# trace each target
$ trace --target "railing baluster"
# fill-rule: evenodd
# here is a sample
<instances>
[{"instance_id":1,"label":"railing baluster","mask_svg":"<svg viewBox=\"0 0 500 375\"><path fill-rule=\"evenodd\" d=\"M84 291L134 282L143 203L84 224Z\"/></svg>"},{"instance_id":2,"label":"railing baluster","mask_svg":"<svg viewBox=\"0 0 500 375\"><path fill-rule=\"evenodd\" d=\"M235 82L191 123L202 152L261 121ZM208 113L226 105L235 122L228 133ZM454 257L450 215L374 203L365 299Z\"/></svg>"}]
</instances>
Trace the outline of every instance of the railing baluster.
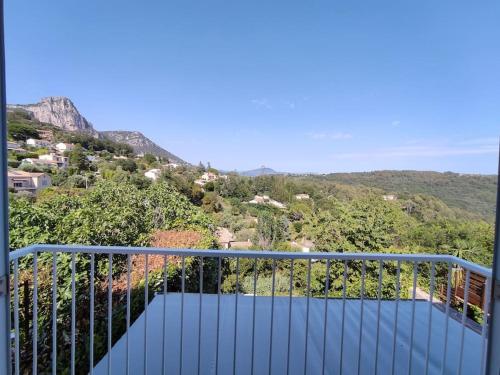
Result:
<instances>
[{"instance_id":1,"label":"railing baluster","mask_svg":"<svg viewBox=\"0 0 500 375\"><path fill-rule=\"evenodd\" d=\"M378 374L378 365L379 345L380 325L381 303L381 298L383 270L383 262L384 261L380 260L379 265L378 285L377 294L377 318L376 337L376 341L375 364L375 374Z\"/></svg>"},{"instance_id":2,"label":"railing baluster","mask_svg":"<svg viewBox=\"0 0 500 375\"><path fill-rule=\"evenodd\" d=\"M90 345L89 352L90 352L89 359L89 369L90 375L94 374L93 373L94 363L94 319L95 289L94 285L95 281L95 254L91 252L90 259L90 312L89 321L90 319L89 326L89 347Z\"/></svg>"},{"instance_id":3,"label":"railing baluster","mask_svg":"<svg viewBox=\"0 0 500 375\"><path fill-rule=\"evenodd\" d=\"M181 330L180 335L180 347L179 362L180 360L179 367L179 374L182 375L183 371L183 356L184 322L184 308L185 286L185 256L183 256L182 259L182 269L181 273L182 277L181 282L181 309L180 330Z\"/></svg>"},{"instance_id":4,"label":"railing baluster","mask_svg":"<svg viewBox=\"0 0 500 375\"><path fill-rule=\"evenodd\" d=\"M416 294L418 265L416 261L413 264L413 280L412 303L411 325L410 340L409 350L408 369L408 374L412 374L412 367L413 349L415 318L416 298Z\"/></svg>"},{"instance_id":5,"label":"railing baluster","mask_svg":"<svg viewBox=\"0 0 500 375\"><path fill-rule=\"evenodd\" d=\"M452 265L453 264L449 263L447 273L447 289L445 313L446 317L445 319L444 338L443 354L442 358L441 367L441 374L444 375L446 368L447 351L448 341L448 333L450 313L451 293L451 283L452 269Z\"/></svg>"},{"instance_id":6,"label":"railing baluster","mask_svg":"<svg viewBox=\"0 0 500 375\"><path fill-rule=\"evenodd\" d=\"M325 291L324 320L323 341L322 364L322 374L324 375L325 373L326 346L327 332L328 310L328 306L330 282L330 261L328 258L326 262L325 283Z\"/></svg>"},{"instance_id":7,"label":"railing baluster","mask_svg":"<svg viewBox=\"0 0 500 375\"><path fill-rule=\"evenodd\" d=\"M56 375L57 371L57 252L54 252L52 262L52 374Z\"/></svg>"},{"instance_id":8,"label":"railing baluster","mask_svg":"<svg viewBox=\"0 0 500 375\"><path fill-rule=\"evenodd\" d=\"M466 278L464 294L463 310L461 323L462 325L459 357L457 374L460 375L462 372L463 355L464 347L464 342L465 330L467 322L468 300L470 284L470 270L467 269L466 274Z\"/></svg>"},{"instance_id":9,"label":"railing baluster","mask_svg":"<svg viewBox=\"0 0 500 375\"><path fill-rule=\"evenodd\" d=\"M111 355L112 343L112 291L113 283L112 268L113 256L110 252L108 255L108 295L107 318L108 327L107 342L108 356L107 367L107 371L108 375L111 375L112 365Z\"/></svg>"},{"instance_id":10,"label":"railing baluster","mask_svg":"<svg viewBox=\"0 0 500 375\"><path fill-rule=\"evenodd\" d=\"M164 375L166 372L166 363L165 359L166 343L166 314L167 310L166 307L166 303L168 288L168 273L167 264L168 262L167 255L164 255L164 259L163 272L164 272L163 279L163 293L164 291L163 300L163 306L162 329L162 374Z\"/></svg>"},{"instance_id":11,"label":"railing baluster","mask_svg":"<svg viewBox=\"0 0 500 375\"><path fill-rule=\"evenodd\" d=\"M427 342L425 360L425 374L427 375L429 370L430 350L432 330L432 319L434 291L435 268L435 264L433 261L431 264L430 291L429 292L429 304L428 323Z\"/></svg>"},{"instance_id":12,"label":"railing baluster","mask_svg":"<svg viewBox=\"0 0 500 375\"><path fill-rule=\"evenodd\" d=\"M254 269L253 290L253 300L252 327L252 336L251 357L251 372L249 372L253 375L254 373L254 365L255 343L255 334L256 302L256 296L257 274L257 258L255 258L254 263Z\"/></svg>"},{"instance_id":13,"label":"railing baluster","mask_svg":"<svg viewBox=\"0 0 500 375\"><path fill-rule=\"evenodd\" d=\"M486 345L487 339L488 319L489 307L491 295L491 279L486 277L486 284L485 297L486 299L483 306L483 320L481 337L482 341L481 360L481 368L480 375L484 374L485 363L486 359Z\"/></svg>"},{"instance_id":14,"label":"railing baluster","mask_svg":"<svg viewBox=\"0 0 500 375\"><path fill-rule=\"evenodd\" d=\"M71 304L71 374L74 375L75 373L76 342L75 344L76 336L76 293L75 278L76 268L75 253L71 253L71 293L72 297Z\"/></svg>"},{"instance_id":15,"label":"railing baluster","mask_svg":"<svg viewBox=\"0 0 500 375\"><path fill-rule=\"evenodd\" d=\"M347 261L344 261L343 283L342 284L342 312L341 335L341 348L340 353L339 370L339 374L343 374L343 362L344 342L345 320L346 297L347 282L348 266Z\"/></svg>"},{"instance_id":16,"label":"railing baluster","mask_svg":"<svg viewBox=\"0 0 500 375\"><path fill-rule=\"evenodd\" d=\"M362 349L363 328L364 306L365 283L366 268L366 264L365 260L362 260L362 269L361 282L360 299L361 303L360 318L360 325L358 343L357 369L358 375L362 374L361 373L361 357Z\"/></svg>"},{"instance_id":17,"label":"railing baluster","mask_svg":"<svg viewBox=\"0 0 500 375\"><path fill-rule=\"evenodd\" d=\"M236 259L236 278L235 299L235 309L234 330L234 335L233 342L234 340L233 355L233 375L236 375L236 370L237 348L237 327L238 309L238 305L239 283L239 277L240 259L238 256Z\"/></svg>"},{"instance_id":18,"label":"railing baluster","mask_svg":"<svg viewBox=\"0 0 500 375\"><path fill-rule=\"evenodd\" d=\"M290 364L291 334L291 326L292 306L293 284L293 277L294 259L291 259L290 272L290 276L289 297L289 302L288 323L288 333L287 354L287 375L290 373Z\"/></svg>"},{"instance_id":19,"label":"railing baluster","mask_svg":"<svg viewBox=\"0 0 500 375\"><path fill-rule=\"evenodd\" d=\"M198 328L198 350L197 367L197 371L198 375L200 375L201 369L201 343L202 321L202 308L203 286L203 268L204 258L200 256L199 277L199 305Z\"/></svg>"},{"instance_id":20,"label":"railing baluster","mask_svg":"<svg viewBox=\"0 0 500 375\"><path fill-rule=\"evenodd\" d=\"M129 253L127 256L127 293L126 300L127 298L126 307L126 375L129 375L130 371L130 339L129 335L130 323L131 301L131 287L130 283L131 261L131 256Z\"/></svg>"},{"instance_id":21,"label":"railing baluster","mask_svg":"<svg viewBox=\"0 0 500 375\"><path fill-rule=\"evenodd\" d=\"M272 266L272 275L271 298L271 306L270 329L270 334L269 355L268 374L271 375L272 371L272 361L273 337L274 319L274 315L275 293L275 277L276 263L276 259L273 259Z\"/></svg>"},{"instance_id":22,"label":"railing baluster","mask_svg":"<svg viewBox=\"0 0 500 375\"><path fill-rule=\"evenodd\" d=\"M218 369L219 355L220 325L220 308L221 286L221 266L222 258L218 257L217 280L217 314L216 337L216 352L215 371L217 375L218 373Z\"/></svg>"},{"instance_id":23,"label":"railing baluster","mask_svg":"<svg viewBox=\"0 0 500 375\"><path fill-rule=\"evenodd\" d=\"M33 294L33 310L32 333L32 347L33 345L32 354L33 355L32 362L32 373L37 375L38 371L38 355L37 351L38 335L38 252L36 251L34 252L33 263L34 267L33 274L34 285Z\"/></svg>"},{"instance_id":24,"label":"railing baluster","mask_svg":"<svg viewBox=\"0 0 500 375\"><path fill-rule=\"evenodd\" d=\"M144 294L144 330L143 334L144 344L143 371L145 375L147 374L147 363L148 357L147 355L148 351L147 342L148 318L149 290L149 263L148 265L149 259L148 254L145 254L145 267L144 271L145 275Z\"/></svg>"},{"instance_id":25,"label":"railing baluster","mask_svg":"<svg viewBox=\"0 0 500 375\"><path fill-rule=\"evenodd\" d=\"M303 370L304 375L308 374L307 373L308 348L309 319L310 307L310 295L311 273L311 259L308 259L308 263L307 284L307 289L306 312L306 318L305 339L304 362L304 372Z\"/></svg>"},{"instance_id":26,"label":"railing baluster","mask_svg":"<svg viewBox=\"0 0 500 375\"><path fill-rule=\"evenodd\" d=\"M20 333L19 326L19 270L18 259L14 259L14 317L15 341L15 375L19 375L20 371L20 341L19 337Z\"/></svg>"},{"instance_id":27,"label":"railing baluster","mask_svg":"<svg viewBox=\"0 0 500 375\"><path fill-rule=\"evenodd\" d=\"M391 374L394 375L395 373L395 360L396 356L398 324L399 307L400 297L400 279L401 263L398 259L397 263L396 282L396 292L395 315L394 319L393 338L393 348L392 355Z\"/></svg>"}]
</instances>

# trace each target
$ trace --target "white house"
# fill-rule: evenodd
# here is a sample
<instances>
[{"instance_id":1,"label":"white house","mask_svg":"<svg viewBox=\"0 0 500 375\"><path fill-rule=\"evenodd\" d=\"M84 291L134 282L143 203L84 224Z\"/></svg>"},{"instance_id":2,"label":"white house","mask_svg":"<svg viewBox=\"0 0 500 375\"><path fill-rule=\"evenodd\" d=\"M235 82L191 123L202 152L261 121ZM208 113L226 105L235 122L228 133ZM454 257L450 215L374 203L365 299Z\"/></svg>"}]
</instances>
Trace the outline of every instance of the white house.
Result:
<instances>
[{"instance_id":1,"label":"white house","mask_svg":"<svg viewBox=\"0 0 500 375\"><path fill-rule=\"evenodd\" d=\"M164 167L166 168L175 169L179 167L179 164L175 163L167 163L169 164L165 164Z\"/></svg>"},{"instance_id":2,"label":"white house","mask_svg":"<svg viewBox=\"0 0 500 375\"><path fill-rule=\"evenodd\" d=\"M267 204L281 209L285 209L286 205L282 203L272 199L267 195L255 195L254 199L248 202L248 203L253 204Z\"/></svg>"},{"instance_id":3,"label":"white house","mask_svg":"<svg viewBox=\"0 0 500 375\"><path fill-rule=\"evenodd\" d=\"M397 200L397 196L392 194L388 194L390 195L383 195L383 200L386 201L393 201Z\"/></svg>"},{"instance_id":4,"label":"white house","mask_svg":"<svg viewBox=\"0 0 500 375\"><path fill-rule=\"evenodd\" d=\"M144 175L145 177L153 180L154 181L155 181L159 178L161 174L161 170L159 169L151 169L144 173Z\"/></svg>"},{"instance_id":5,"label":"white house","mask_svg":"<svg viewBox=\"0 0 500 375\"><path fill-rule=\"evenodd\" d=\"M216 181L219 177L219 176L211 172L206 172L202 174L202 176L198 179L193 182L201 186L203 186L207 183L209 182Z\"/></svg>"},{"instance_id":6,"label":"white house","mask_svg":"<svg viewBox=\"0 0 500 375\"><path fill-rule=\"evenodd\" d=\"M51 179L49 175L44 173L35 173L16 170L9 170L8 173L8 187L14 189L15 192L22 191L28 191L33 193L37 191L51 186Z\"/></svg>"},{"instance_id":7,"label":"white house","mask_svg":"<svg viewBox=\"0 0 500 375\"><path fill-rule=\"evenodd\" d=\"M41 167L58 168L58 164L57 161L42 159L30 158L26 158L21 161L21 164L27 165L31 165L39 167Z\"/></svg>"},{"instance_id":8,"label":"white house","mask_svg":"<svg viewBox=\"0 0 500 375\"><path fill-rule=\"evenodd\" d=\"M62 142L55 145L56 149L60 152L70 151L73 150L74 146L74 144L68 143L62 143Z\"/></svg>"},{"instance_id":9,"label":"white house","mask_svg":"<svg viewBox=\"0 0 500 375\"><path fill-rule=\"evenodd\" d=\"M308 194L302 193L300 194L296 194L295 197L297 200L305 200L310 199L310 196Z\"/></svg>"},{"instance_id":10,"label":"white house","mask_svg":"<svg viewBox=\"0 0 500 375\"><path fill-rule=\"evenodd\" d=\"M68 157L58 155L54 153L50 153L50 154L41 155L39 156L39 160L49 161L57 163L57 167L60 168L66 168L68 165Z\"/></svg>"},{"instance_id":11,"label":"white house","mask_svg":"<svg viewBox=\"0 0 500 375\"><path fill-rule=\"evenodd\" d=\"M50 142L46 140L42 139L36 139L30 138L26 140L26 144L30 146L39 148L42 147L46 147L50 146Z\"/></svg>"}]
</instances>

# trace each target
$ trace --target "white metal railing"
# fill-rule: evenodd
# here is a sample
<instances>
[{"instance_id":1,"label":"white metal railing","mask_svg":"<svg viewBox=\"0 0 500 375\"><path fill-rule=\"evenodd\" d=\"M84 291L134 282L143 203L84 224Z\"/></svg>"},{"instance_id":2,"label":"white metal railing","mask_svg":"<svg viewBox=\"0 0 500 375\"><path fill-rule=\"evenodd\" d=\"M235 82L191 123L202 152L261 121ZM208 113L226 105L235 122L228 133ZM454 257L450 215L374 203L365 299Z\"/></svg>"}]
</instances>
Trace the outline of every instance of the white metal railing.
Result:
<instances>
[{"instance_id":1,"label":"white metal railing","mask_svg":"<svg viewBox=\"0 0 500 375\"><path fill-rule=\"evenodd\" d=\"M440 373L461 374L463 366L466 333L472 326L480 336L481 346L480 374L484 374L492 271L481 266L449 255L355 253L296 253L268 251L237 251L65 245L36 245L10 252L13 336L12 373L56 373L64 370L72 374L93 372L98 359L107 359L106 373L113 373L111 353L114 343L124 334L126 341L126 374L130 373L129 329L133 323L132 310L144 316L144 341L143 374L148 373L148 307L152 289L159 294L178 292L181 296L180 310L179 365L176 373L183 374L183 357L188 349L197 351L197 373L204 373L200 365L202 313L203 298L209 294L217 297L216 343L213 349L215 357L215 373L219 373L220 360L232 361L232 373L237 374L238 310L242 287L242 263L246 262L246 275L252 279L253 311L250 373L255 373L254 364L256 317L257 282L259 277L259 262L266 262L270 280L270 324L267 366L271 374L275 339L272 326L276 323L275 309L277 269L287 270L289 279L288 292L279 296L289 299L288 314L278 319L288 319L286 373L308 373L309 330L313 324L323 326L320 373L346 373L345 347L346 301L358 300L360 308L360 322L357 334L357 374L361 373L361 350L365 334L363 326L364 311L368 299L377 304L374 363L370 364L376 373L396 373L396 344L403 345L407 350L406 373L411 374L415 367L414 343L417 300L424 298L427 302L427 337L423 373L431 373L431 335L438 329L444 336L442 359L432 365ZM292 335L292 299L300 294L296 285L301 284L305 305L303 369L291 368L290 348L294 345ZM199 304L197 348L184 348L184 296L196 287L199 295ZM221 295L234 294L234 310L233 353L220 353L220 335ZM479 310L479 324L468 318L471 274L482 275L486 280L485 302ZM132 257L144 256L145 260L141 280L144 290L140 308L133 300L131 282ZM449 326L451 320L461 325L458 359L451 370L447 364ZM388 300L394 302L394 334L390 337L380 338L381 304ZM325 364L328 356L327 337L331 330L341 330L340 355L334 371ZM461 312L452 305L453 280L452 270L459 268L466 273ZM398 310L403 301L411 303L411 328L408 337L398 337ZM324 270L324 291L313 290L311 284L311 268ZM310 302L324 299L323 321L310 320ZM341 319L336 326L330 317L328 304L334 299L342 302ZM380 369L379 351L388 346L392 348L392 360L388 368ZM349 274L355 267L359 274L359 294L355 296L349 286ZM435 306L445 315L444 326L432 326L433 314L437 314ZM234 289L223 291L223 277L234 279ZM151 270L148 257L162 258L163 264ZM170 280L167 266L177 264L178 276ZM107 338L96 344L95 337L105 325ZM122 310L124 317L117 326L113 325L117 308ZM115 275L126 285L117 292L113 288ZM166 374L165 341L163 341L161 369ZM187 286L187 262L196 259L198 263L191 268ZM96 322L96 301L104 301L106 311L99 306L99 318ZM58 328L67 323L69 335L61 337ZM88 313L83 326L76 327L82 312ZM436 299L438 285L446 293ZM306 273L304 278L294 273L299 268ZM205 284L208 277L212 277L212 289ZM87 336L89 341L77 342L77 337ZM229 261L234 262L232 271L224 265ZM77 267L86 275L78 280ZM421 290L425 291L425 297L417 296ZM369 291L367 284L377 287ZM411 286L409 290L403 290L406 284ZM165 310L162 324L165 330ZM118 293L120 300L114 300Z\"/></svg>"}]
</instances>

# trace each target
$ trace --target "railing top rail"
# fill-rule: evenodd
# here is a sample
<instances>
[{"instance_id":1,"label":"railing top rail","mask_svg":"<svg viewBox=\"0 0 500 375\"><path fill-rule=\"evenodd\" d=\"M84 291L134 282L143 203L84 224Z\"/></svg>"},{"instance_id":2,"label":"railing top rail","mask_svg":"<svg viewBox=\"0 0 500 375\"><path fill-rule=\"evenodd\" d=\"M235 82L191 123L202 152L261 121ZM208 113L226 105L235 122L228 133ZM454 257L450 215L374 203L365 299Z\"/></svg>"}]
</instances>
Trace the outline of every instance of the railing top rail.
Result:
<instances>
[{"instance_id":1,"label":"railing top rail","mask_svg":"<svg viewBox=\"0 0 500 375\"><path fill-rule=\"evenodd\" d=\"M51 252L109 254L148 254L185 256L222 257L237 258L294 259L367 260L365 261L398 261L444 263L456 264L464 268L487 277L492 277L492 270L474 263L450 255L430 254L405 254L383 253L374 253L360 252L356 253L324 252L288 252L272 251L250 250L229 250L169 248L137 247L113 246L67 245L34 245L27 247L10 252L10 260L18 259L22 257L35 252Z\"/></svg>"}]
</instances>

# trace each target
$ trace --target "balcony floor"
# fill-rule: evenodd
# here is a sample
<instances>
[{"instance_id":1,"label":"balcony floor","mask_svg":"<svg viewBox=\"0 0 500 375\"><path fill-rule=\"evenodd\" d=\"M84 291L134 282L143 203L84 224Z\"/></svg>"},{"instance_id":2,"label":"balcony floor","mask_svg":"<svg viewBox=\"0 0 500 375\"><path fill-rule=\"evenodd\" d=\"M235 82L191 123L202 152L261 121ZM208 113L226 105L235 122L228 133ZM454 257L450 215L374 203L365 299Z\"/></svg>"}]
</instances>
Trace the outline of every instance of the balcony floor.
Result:
<instances>
[{"instance_id":1,"label":"balcony floor","mask_svg":"<svg viewBox=\"0 0 500 375\"><path fill-rule=\"evenodd\" d=\"M358 344L360 324L361 300L346 300L343 366L343 374L357 374L359 365L361 374L375 374L377 314L378 301L364 300L363 335L360 361L358 361ZM396 302L392 301L381 301L378 364L378 374L390 374L393 354L395 355L395 374L407 374L412 308L412 301L400 301L399 306L396 350L393 349L393 340ZM217 325L217 295L203 294L200 364L201 368L200 374L215 374ZM183 357L182 374L196 374L198 359L198 334L199 294L184 294ZM238 312L236 374L251 374L253 297L240 295L238 299ZM166 374L179 374L181 294L169 293L166 297L166 335L165 360ZM219 355L218 374L233 374L233 353L235 302L235 295L222 295L220 306ZM256 297L254 374L268 374L269 360L271 297ZM152 299L148 307L147 352L147 374L161 374L162 352L163 294ZM321 374L322 366L325 303L323 299L310 298L307 374ZM287 366L288 321L289 297L275 297L272 360L272 374L286 374ZM306 315L306 298L294 297L292 307L292 320L290 358L290 374L304 374ZM325 374L339 373L342 313L342 300L332 299L328 303L328 315L326 349ZM416 301L412 370L414 374L425 373L429 306L428 302ZM430 348L429 374L440 374L444 345L445 314L433 306L432 313L432 329ZM129 329L130 355L130 374L144 374L144 312ZM479 374L482 343L480 335L465 328L463 374ZM457 374L462 326L451 318L449 322L446 374ZM111 353L113 374L125 374L126 340L124 335L114 346ZM96 365L94 373L98 375L107 373L108 355Z\"/></svg>"}]
</instances>

